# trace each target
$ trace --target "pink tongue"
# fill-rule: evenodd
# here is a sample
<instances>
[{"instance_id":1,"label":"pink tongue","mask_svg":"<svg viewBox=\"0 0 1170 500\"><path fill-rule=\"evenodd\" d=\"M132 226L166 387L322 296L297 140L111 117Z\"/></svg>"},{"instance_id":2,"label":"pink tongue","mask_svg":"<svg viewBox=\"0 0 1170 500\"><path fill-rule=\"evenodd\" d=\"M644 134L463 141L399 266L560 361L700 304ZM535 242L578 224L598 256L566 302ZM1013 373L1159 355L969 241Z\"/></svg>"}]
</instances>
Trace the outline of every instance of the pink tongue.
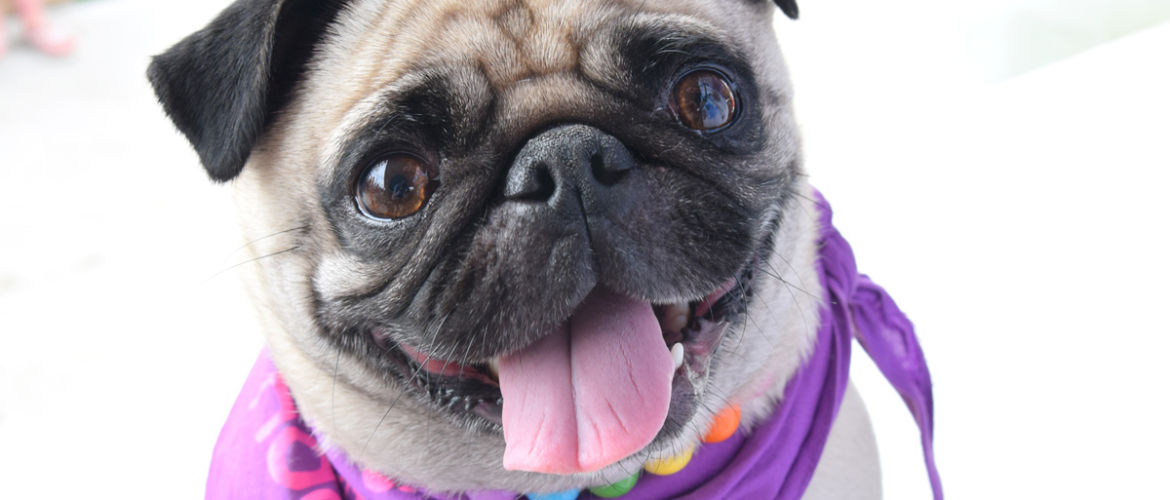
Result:
<instances>
[{"instance_id":1,"label":"pink tongue","mask_svg":"<svg viewBox=\"0 0 1170 500\"><path fill-rule=\"evenodd\" d=\"M569 321L524 350L500 359L499 381L503 399L503 428L506 446L503 462L505 469L564 474L594 471L611 464L641 449L651 442L663 425L669 408L673 370L672 358L663 340L660 327L650 305L598 288L590 294Z\"/></svg>"}]
</instances>

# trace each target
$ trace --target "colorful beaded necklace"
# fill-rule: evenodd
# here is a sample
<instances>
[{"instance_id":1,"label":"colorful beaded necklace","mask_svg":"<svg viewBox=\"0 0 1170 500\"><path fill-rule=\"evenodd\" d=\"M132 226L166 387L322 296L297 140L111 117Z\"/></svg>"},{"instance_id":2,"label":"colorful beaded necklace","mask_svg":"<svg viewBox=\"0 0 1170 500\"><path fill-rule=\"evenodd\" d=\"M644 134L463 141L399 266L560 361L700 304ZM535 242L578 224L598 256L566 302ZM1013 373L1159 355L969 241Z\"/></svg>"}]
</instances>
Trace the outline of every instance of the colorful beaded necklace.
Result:
<instances>
[{"instance_id":1,"label":"colorful beaded necklace","mask_svg":"<svg viewBox=\"0 0 1170 500\"><path fill-rule=\"evenodd\" d=\"M643 471L658 476L669 476L679 472L689 464L696 448L692 445L683 453L663 459L651 460L644 465L643 469L620 481L607 485L589 488L588 491L597 497L609 499L622 497L635 488ZM739 427L741 412L738 405L732 405L717 414L708 431L701 440L705 443L720 443L731 437ZM576 500L580 494L581 490L569 490L560 492L543 494L530 493L525 496L530 500Z\"/></svg>"}]
</instances>

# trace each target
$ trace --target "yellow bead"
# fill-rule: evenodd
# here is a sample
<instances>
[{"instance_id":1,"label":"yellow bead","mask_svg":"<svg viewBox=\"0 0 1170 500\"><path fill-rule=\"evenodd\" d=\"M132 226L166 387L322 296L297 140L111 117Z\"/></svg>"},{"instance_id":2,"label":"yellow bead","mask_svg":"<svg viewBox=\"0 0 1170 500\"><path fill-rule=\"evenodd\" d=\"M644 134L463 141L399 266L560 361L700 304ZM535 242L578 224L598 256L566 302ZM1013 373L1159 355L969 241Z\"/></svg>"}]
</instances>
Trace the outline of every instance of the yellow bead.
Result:
<instances>
[{"instance_id":1,"label":"yellow bead","mask_svg":"<svg viewBox=\"0 0 1170 500\"><path fill-rule=\"evenodd\" d=\"M690 461L693 455L694 449L693 445L682 454L662 460L653 460L645 464L644 469L649 473L661 476L670 475L676 473L684 468Z\"/></svg>"}]
</instances>

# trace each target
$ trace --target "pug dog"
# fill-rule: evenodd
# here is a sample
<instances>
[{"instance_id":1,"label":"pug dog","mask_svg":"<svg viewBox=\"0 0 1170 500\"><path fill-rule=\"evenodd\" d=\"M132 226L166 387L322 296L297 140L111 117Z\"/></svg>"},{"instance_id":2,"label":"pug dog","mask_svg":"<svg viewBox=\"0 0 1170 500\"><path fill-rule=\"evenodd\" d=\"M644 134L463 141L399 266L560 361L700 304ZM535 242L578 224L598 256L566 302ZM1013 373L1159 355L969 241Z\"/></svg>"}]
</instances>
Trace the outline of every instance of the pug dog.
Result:
<instances>
[{"instance_id":1,"label":"pug dog","mask_svg":"<svg viewBox=\"0 0 1170 500\"><path fill-rule=\"evenodd\" d=\"M434 492L575 490L618 481L645 464L693 448L720 411L734 401L746 432L775 412L786 387L815 346L825 294L817 272L818 209L803 169L791 84L773 30L773 10L797 18L795 1L730 0L239 0L201 30L154 59L148 75L168 115L191 142L212 180L232 182L251 259L246 273L272 361L323 449L338 450L365 470ZM875 440L862 402L850 386L842 400L804 498L878 498L881 490Z\"/></svg>"}]
</instances>

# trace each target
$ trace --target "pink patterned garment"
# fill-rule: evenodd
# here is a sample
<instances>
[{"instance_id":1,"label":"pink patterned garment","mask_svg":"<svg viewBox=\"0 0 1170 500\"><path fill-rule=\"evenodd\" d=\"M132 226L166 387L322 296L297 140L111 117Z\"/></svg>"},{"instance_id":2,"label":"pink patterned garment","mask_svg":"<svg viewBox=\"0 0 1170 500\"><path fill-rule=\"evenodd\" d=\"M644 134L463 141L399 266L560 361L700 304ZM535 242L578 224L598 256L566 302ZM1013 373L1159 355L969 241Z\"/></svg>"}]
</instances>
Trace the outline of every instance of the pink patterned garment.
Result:
<instances>
[{"instance_id":1,"label":"pink patterned garment","mask_svg":"<svg viewBox=\"0 0 1170 500\"><path fill-rule=\"evenodd\" d=\"M398 484L376 473L353 466L342 454L331 452L320 454L318 441L300 417L288 388L276 370L268 355L265 351L258 358L220 436L213 455L212 466L206 493L207 499L338 500L417 500L421 498L440 500L513 500L517 495L510 493L486 493L453 497L430 494L408 486Z\"/></svg>"}]
</instances>

